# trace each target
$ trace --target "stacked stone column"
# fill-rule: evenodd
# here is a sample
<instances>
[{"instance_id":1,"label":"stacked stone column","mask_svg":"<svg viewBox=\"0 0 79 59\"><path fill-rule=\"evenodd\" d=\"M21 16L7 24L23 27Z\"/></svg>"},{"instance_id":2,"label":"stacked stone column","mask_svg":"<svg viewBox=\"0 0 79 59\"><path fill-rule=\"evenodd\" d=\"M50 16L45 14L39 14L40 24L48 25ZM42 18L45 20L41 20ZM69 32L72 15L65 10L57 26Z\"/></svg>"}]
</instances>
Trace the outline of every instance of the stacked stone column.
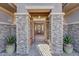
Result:
<instances>
[{"instance_id":1,"label":"stacked stone column","mask_svg":"<svg viewBox=\"0 0 79 59\"><path fill-rule=\"evenodd\" d=\"M27 54L29 50L28 47L29 49L29 41L28 43L29 37L29 25L28 27L29 23L29 18L27 14L25 13L17 13L16 16L16 35L17 39L16 37L17 41L16 44L17 42L17 48L16 53L21 54Z\"/></svg>"},{"instance_id":2,"label":"stacked stone column","mask_svg":"<svg viewBox=\"0 0 79 59\"><path fill-rule=\"evenodd\" d=\"M63 13L51 13L51 20L50 18L51 24L51 50L53 55L61 55L63 52Z\"/></svg>"}]
</instances>

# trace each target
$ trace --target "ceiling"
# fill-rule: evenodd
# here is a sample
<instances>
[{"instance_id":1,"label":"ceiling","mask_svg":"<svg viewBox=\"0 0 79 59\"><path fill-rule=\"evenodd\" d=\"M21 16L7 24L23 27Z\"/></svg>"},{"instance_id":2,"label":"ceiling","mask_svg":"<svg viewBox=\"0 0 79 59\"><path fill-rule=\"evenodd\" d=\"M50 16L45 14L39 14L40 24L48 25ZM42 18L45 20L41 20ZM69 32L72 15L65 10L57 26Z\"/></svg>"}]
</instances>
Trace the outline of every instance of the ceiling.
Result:
<instances>
[{"instance_id":1,"label":"ceiling","mask_svg":"<svg viewBox=\"0 0 79 59\"><path fill-rule=\"evenodd\" d=\"M2 7L6 9L12 13L16 12L16 8L17 9L15 4L11 3L0 3L0 7Z\"/></svg>"},{"instance_id":2,"label":"ceiling","mask_svg":"<svg viewBox=\"0 0 79 59\"><path fill-rule=\"evenodd\" d=\"M63 6L63 10L62 8L63 12L65 12L66 15L70 13L70 14L75 11L76 8L79 7L79 3L67 3L69 4L64 4ZM73 10L73 11L72 12L72 10Z\"/></svg>"},{"instance_id":3,"label":"ceiling","mask_svg":"<svg viewBox=\"0 0 79 59\"><path fill-rule=\"evenodd\" d=\"M33 16L40 15L46 16L50 13L50 9L30 9L28 10L32 17L33 14ZM67 13L66 14L72 10L78 7L79 7L79 3L62 3L62 8L63 12ZM17 4L11 3L0 3L0 7L2 7L6 9L12 13L15 13L17 8L16 5Z\"/></svg>"},{"instance_id":4,"label":"ceiling","mask_svg":"<svg viewBox=\"0 0 79 59\"><path fill-rule=\"evenodd\" d=\"M32 18L39 18L37 17L41 16L41 18L47 18L50 12L50 9L29 9L28 11Z\"/></svg>"},{"instance_id":5,"label":"ceiling","mask_svg":"<svg viewBox=\"0 0 79 59\"><path fill-rule=\"evenodd\" d=\"M28 12L29 12L31 16L37 16L41 15L44 16L48 16L49 12L50 14L50 9L29 9Z\"/></svg>"}]
</instances>

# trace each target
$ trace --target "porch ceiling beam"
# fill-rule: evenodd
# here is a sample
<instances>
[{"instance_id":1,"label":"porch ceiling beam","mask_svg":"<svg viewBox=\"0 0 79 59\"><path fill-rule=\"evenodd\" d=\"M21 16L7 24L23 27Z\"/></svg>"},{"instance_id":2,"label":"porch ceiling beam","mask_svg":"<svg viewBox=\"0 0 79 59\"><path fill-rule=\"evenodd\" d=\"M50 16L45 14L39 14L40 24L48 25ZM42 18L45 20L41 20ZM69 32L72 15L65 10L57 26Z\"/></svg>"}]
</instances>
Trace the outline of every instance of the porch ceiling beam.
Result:
<instances>
[{"instance_id":1,"label":"porch ceiling beam","mask_svg":"<svg viewBox=\"0 0 79 59\"><path fill-rule=\"evenodd\" d=\"M50 14L29 14L32 16L48 16Z\"/></svg>"},{"instance_id":2,"label":"porch ceiling beam","mask_svg":"<svg viewBox=\"0 0 79 59\"><path fill-rule=\"evenodd\" d=\"M63 13L64 11L66 15L65 16L69 15L70 14L76 10L78 9L79 5L79 4L73 3L69 3L71 4L67 4L63 9Z\"/></svg>"},{"instance_id":3,"label":"porch ceiling beam","mask_svg":"<svg viewBox=\"0 0 79 59\"><path fill-rule=\"evenodd\" d=\"M12 13L4 8L2 7L0 7L0 11L2 11L12 17L12 21L13 23L15 19L14 14L15 13Z\"/></svg>"},{"instance_id":4,"label":"porch ceiling beam","mask_svg":"<svg viewBox=\"0 0 79 59\"><path fill-rule=\"evenodd\" d=\"M0 3L0 7L1 7L7 10L12 13L16 12L16 6L15 8L14 4L4 3ZM14 6L14 7L13 8L13 6Z\"/></svg>"},{"instance_id":5,"label":"porch ceiling beam","mask_svg":"<svg viewBox=\"0 0 79 59\"><path fill-rule=\"evenodd\" d=\"M0 7L0 11L2 11L11 16L14 17L14 14L2 7Z\"/></svg>"},{"instance_id":6,"label":"porch ceiling beam","mask_svg":"<svg viewBox=\"0 0 79 59\"><path fill-rule=\"evenodd\" d=\"M15 4L13 3L8 3L12 8L16 9L17 8Z\"/></svg>"},{"instance_id":7,"label":"porch ceiling beam","mask_svg":"<svg viewBox=\"0 0 79 59\"><path fill-rule=\"evenodd\" d=\"M65 11L65 15L66 14L65 16L71 15L70 14L77 10L79 10L79 4L76 4L75 6L67 11Z\"/></svg>"}]
</instances>

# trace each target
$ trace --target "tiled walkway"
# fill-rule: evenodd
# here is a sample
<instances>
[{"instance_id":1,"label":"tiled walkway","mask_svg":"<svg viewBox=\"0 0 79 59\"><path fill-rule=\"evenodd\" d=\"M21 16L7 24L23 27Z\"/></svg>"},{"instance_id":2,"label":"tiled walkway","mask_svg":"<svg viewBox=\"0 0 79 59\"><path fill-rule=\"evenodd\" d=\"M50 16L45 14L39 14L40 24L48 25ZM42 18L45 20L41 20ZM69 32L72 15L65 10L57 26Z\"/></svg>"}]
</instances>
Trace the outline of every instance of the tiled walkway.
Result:
<instances>
[{"instance_id":1,"label":"tiled walkway","mask_svg":"<svg viewBox=\"0 0 79 59\"><path fill-rule=\"evenodd\" d=\"M30 50L30 51L29 55L32 56L51 56L50 50L48 44L46 44L43 42L35 42Z\"/></svg>"},{"instance_id":2,"label":"tiled walkway","mask_svg":"<svg viewBox=\"0 0 79 59\"><path fill-rule=\"evenodd\" d=\"M34 43L34 45L33 43L29 53L29 56L41 56L41 55L37 47L37 44Z\"/></svg>"}]
</instances>

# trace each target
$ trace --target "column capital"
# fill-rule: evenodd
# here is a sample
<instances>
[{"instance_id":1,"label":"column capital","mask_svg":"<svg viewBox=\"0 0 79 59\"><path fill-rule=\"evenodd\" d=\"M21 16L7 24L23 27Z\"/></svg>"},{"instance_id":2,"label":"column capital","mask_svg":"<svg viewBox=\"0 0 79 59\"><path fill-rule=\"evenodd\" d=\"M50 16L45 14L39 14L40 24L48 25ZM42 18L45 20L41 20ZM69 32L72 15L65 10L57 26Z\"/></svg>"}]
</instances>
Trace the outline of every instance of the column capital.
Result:
<instances>
[{"instance_id":1,"label":"column capital","mask_svg":"<svg viewBox=\"0 0 79 59\"><path fill-rule=\"evenodd\" d=\"M55 12L55 13L52 14L55 15L65 15L65 13L64 12L60 12L60 13Z\"/></svg>"},{"instance_id":2,"label":"column capital","mask_svg":"<svg viewBox=\"0 0 79 59\"><path fill-rule=\"evenodd\" d=\"M15 16L20 15L26 15L26 13L14 13L14 15L17 15Z\"/></svg>"},{"instance_id":3,"label":"column capital","mask_svg":"<svg viewBox=\"0 0 79 59\"><path fill-rule=\"evenodd\" d=\"M66 14L63 12L58 13L56 12L51 12L48 17L55 15L60 15L64 16Z\"/></svg>"},{"instance_id":4,"label":"column capital","mask_svg":"<svg viewBox=\"0 0 79 59\"><path fill-rule=\"evenodd\" d=\"M19 16L23 15L31 17L29 14L30 13L14 13L15 16Z\"/></svg>"}]
</instances>

